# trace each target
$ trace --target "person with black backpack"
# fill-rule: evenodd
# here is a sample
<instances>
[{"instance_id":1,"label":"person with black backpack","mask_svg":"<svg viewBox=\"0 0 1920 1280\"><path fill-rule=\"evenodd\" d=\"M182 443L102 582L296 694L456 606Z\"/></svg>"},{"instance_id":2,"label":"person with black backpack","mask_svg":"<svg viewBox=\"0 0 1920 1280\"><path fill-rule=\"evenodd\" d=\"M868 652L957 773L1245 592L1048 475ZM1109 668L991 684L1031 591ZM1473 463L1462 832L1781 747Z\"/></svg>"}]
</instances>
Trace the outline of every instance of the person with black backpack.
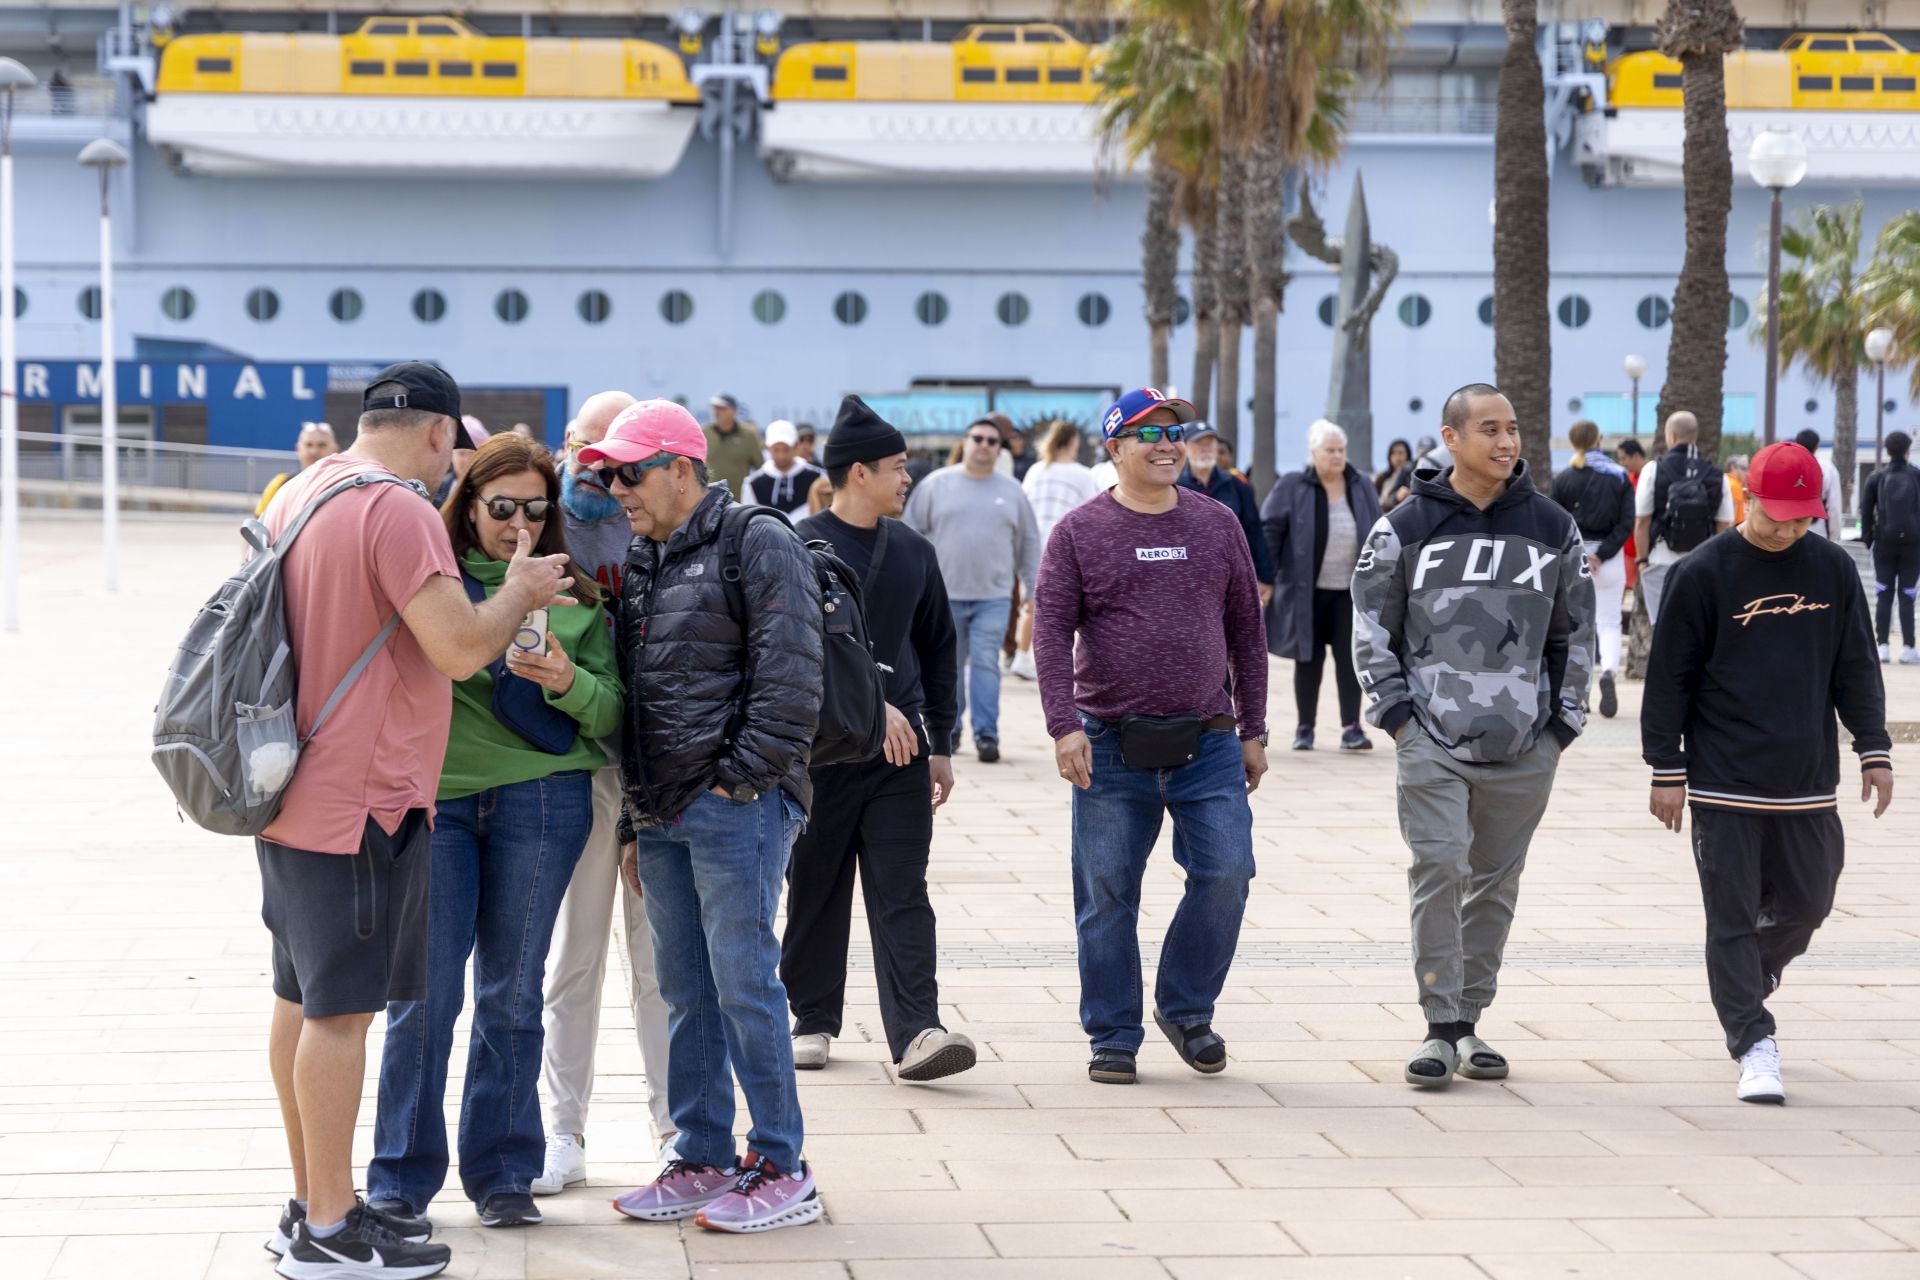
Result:
<instances>
[{"instance_id":1,"label":"person with black backpack","mask_svg":"<svg viewBox=\"0 0 1920 1280\"><path fill-rule=\"evenodd\" d=\"M1908 460L1912 437L1896 430L1884 439L1890 461L1866 479L1860 501L1863 541L1872 551L1876 589L1876 633L1879 661L1888 662L1893 608L1897 592L1903 645L1899 660L1902 665L1920 663L1920 649L1916 648L1915 599L1920 583L1920 473Z\"/></svg>"},{"instance_id":2,"label":"person with black backpack","mask_svg":"<svg viewBox=\"0 0 1920 1280\"><path fill-rule=\"evenodd\" d=\"M935 812L953 794L952 739L958 716L957 633L933 543L900 521L910 487L905 437L856 396L847 396L828 438L824 458L835 495L830 509L797 524L801 537L828 545L860 578L874 654L886 667L887 734L883 753L869 760L815 766L815 804L812 823L794 847L780 972L792 1010L795 1065L802 1069L822 1069L842 1026L855 868L865 900L882 1024L900 1080L925 1082L968 1070L977 1060L972 1040L941 1025L936 974L936 923L926 884Z\"/></svg>"},{"instance_id":3,"label":"person with black backpack","mask_svg":"<svg viewBox=\"0 0 1920 1280\"><path fill-rule=\"evenodd\" d=\"M1733 526L1733 502L1720 470L1697 453L1698 421L1693 413L1682 410L1669 415L1665 429L1669 450L1655 465L1654 483L1641 482L1636 488L1634 541L1638 552L1639 587L1646 604L1650 624L1657 624L1667 577L1674 564L1716 534Z\"/></svg>"},{"instance_id":4,"label":"person with black backpack","mask_svg":"<svg viewBox=\"0 0 1920 1280\"><path fill-rule=\"evenodd\" d=\"M1567 433L1573 452L1570 466L1554 475L1550 496L1573 516L1581 536L1596 595L1596 620L1601 716L1611 719L1618 711L1616 679L1620 669L1622 650L1622 601L1626 585L1626 559L1621 553L1634 528L1634 486L1626 469L1599 449L1600 432L1596 423L1584 420L1573 423Z\"/></svg>"},{"instance_id":5,"label":"person with black backpack","mask_svg":"<svg viewBox=\"0 0 1920 1280\"><path fill-rule=\"evenodd\" d=\"M802 1150L803 1133L774 925L789 854L813 800L809 766L821 724L825 670L822 587L812 557L783 517L767 508L746 508L737 517L729 488L709 480L706 435L685 407L658 399L632 405L580 456L623 507L635 536L623 574L615 641L629 698L622 725L623 872L646 905L660 989L671 1011L667 1086L678 1147L657 1178L614 1202L620 1213L649 1222L691 1219L714 1231L761 1231L815 1221L823 1209ZM753 1119L742 1159L732 1137L736 1079Z\"/></svg>"}]
</instances>

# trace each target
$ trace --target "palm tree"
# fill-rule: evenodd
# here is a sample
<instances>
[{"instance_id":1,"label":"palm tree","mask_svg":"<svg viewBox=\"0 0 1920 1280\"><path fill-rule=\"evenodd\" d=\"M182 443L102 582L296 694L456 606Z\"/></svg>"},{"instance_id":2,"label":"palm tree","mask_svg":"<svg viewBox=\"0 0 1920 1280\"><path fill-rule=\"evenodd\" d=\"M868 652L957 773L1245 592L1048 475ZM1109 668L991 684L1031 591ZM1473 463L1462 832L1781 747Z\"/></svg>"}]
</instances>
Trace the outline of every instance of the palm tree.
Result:
<instances>
[{"instance_id":1,"label":"palm tree","mask_svg":"<svg viewBox=\"0 0 1920 1280\"><path fill-rule=\"evenodd\" d=\"M1724 55L1740 47L1743 23L1731 0L1670 0L1656 31L1659 51L1681 63L1684 131L1683 162L1685 222L1685 256L1673 299L1667 379L1655 414L1658 422L1675 410L1690 410L1699 419L1699 453L1710 458L1717 452L1722 424L1727 320L1732 300L1726 265L1726 235L1733 180L1730 142L1726 122Z\"/></svg>"},{"instance_id":2,"label":"palm tree","mask_svg":"<svg viewBox=\"0 0 1920 1280\"><path fill-rule=\"evenodd\" d=\"M1784 369L1796 361L1835 390L1833 462L1841 477L1844 502L1851 502L1858 435L1858 386L1860 370L1867 364L1864 341L1872 309L1871 276L1858 271L1861 244L1862 202L1857 199L1845 207L1817 206L1795 217L1782 234L1782 253L1793 262L1781 275L1779 311L1779 344ZM1765 324L1764 305L1752 336L1764 343Z\"/></svg>"},{"instance_id":3,"label":"palm tree","mask_svg":"<svg viewBox=\"0 0 1920 1280\"><path fill-rule=\"evenodd\" d=\"M1208 157L1207 168L1184 179L1181 199L1182 219L1194 237L1191 297L1191 318L1195 331L1194 371L1189 397L1203 420L1209 416L1214 369L1217 357L1217 290L1215 282L1217 251L1215 177L1211 170L1212 156Z\"/></svg>"},{"instance_id":4,"label":"palm tree","mask_svg":"<svg viewBox=\"0 0 1920 1280\"><path fill-rule=\"evenodd\" d=\"M1550 275L1548 232L1549 178L1542 70L1537 51L1537 5L1534 0L1501 0L1508 44L1499 77L1495 143L1494 338L1496 380L1513 403L1521 429L1524 455L1536 486L1545 489L1550 483L1552 433Z\"/></svg>"},{"instance_id":5,"label":"palm tree","mask_svg":"<svg viewBox=\"0 0 1920 1280\"><path fill-rule=\"evenodd\" d=\"M1891 327L1895 336L1894 357L1888 361L1895 369L1912 364L1911 397L1920 399L1920 210L1910 210L1895 216L1881 230L1866 275L1865 289L1870 299L1870 324Z\"/></svg>"},{"instance_id":6,"label":"palm tree","mask_svg":"<svg viewBox=\"0 0 1920 1280\"><path fill-rule=\"evenodd\" d=\"M1175 318L1180 241L1176 202L1180 182L1179 175L1169 167L1157 165L1150 172L1146 222L1142 237L1143 275L1146 299L1146 315L1150 329L1150 385L1164 387L1169 377L1169 341Z\"/></svg>"}]
</instances>

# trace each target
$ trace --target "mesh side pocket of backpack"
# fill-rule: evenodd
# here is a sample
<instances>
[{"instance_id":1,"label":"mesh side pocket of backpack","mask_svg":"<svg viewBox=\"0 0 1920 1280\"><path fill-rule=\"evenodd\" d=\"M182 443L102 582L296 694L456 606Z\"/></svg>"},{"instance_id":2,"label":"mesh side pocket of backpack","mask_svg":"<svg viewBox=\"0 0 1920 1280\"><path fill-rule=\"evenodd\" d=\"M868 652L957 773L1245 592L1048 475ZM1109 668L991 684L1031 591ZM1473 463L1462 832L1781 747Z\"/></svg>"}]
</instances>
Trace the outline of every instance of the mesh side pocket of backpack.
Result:
<instances>
[{"instance_id":1,"label":"mesh side pocket of backpack","mask_svg":"<svg viewBox=\"0 0 1920 1280\"><path fill-rule=\"evenodd\" d=\"M277 798L291 781L300 751L300 746L293 699L289 699L276 706L236 705L235 731L239 755L239 770L244 802L249 805L265 804Z\"/></svg>"}]
</instances>

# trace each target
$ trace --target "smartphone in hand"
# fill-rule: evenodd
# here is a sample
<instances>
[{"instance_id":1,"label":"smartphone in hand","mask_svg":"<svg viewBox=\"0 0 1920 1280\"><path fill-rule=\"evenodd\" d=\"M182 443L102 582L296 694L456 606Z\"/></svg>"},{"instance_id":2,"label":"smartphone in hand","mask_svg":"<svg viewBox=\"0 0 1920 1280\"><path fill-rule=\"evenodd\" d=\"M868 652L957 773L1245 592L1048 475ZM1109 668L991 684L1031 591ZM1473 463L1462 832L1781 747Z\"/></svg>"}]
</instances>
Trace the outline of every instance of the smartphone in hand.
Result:
<instances>
[{"instance_id":1,"label":"smartphone in hand","mask_svg":"<svg viewBox=\"0 0 1920 1280\"><path fill-rule=\"evenodd\" d=\"M512 646L524 652L545 656L548 650L548 609L544 607L533 610L525 617L513 637Z\"/></svg>"}]
</instances>

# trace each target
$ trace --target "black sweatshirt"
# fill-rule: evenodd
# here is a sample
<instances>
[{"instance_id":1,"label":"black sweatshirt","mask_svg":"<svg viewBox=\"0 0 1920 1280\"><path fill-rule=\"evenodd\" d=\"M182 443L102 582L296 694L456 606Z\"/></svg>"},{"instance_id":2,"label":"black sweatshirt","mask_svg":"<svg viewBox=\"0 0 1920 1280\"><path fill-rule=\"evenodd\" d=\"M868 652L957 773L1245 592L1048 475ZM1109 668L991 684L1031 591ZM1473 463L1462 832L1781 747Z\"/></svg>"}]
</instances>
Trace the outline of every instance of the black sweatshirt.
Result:
<instances>
[{"instance_id":1,"label":"black sweatshirt","mask_svg":"<svg viewBox=\"0 0 1920 1280\"><path fill-rule=\"evenodd\" d=\"M1605 563L1618 555L1632 534L1635 519L1634 488L1630 480L1582 466L1566 468L1554 475L1549 496L1573 515L1583 539L1599 542L1594 552L1597 559Z\"/></svg>"},{"instance_id":2,"label":"black sweatshirt","mask_svg":"<svg viewBox=\"0 0 1920 1280\"><path fill-rule=\"evenodd\" d=\"M921 729L928 755L950 755L958 714L956 632L945 585L931 542L898 520L883 520L886 544L877 576L869 572L880 530L856 528L828 511L799 521L795 528L804 541L826 541L862 582L864 608L876 660L892 668L886 679L887 700Z\"/></svg>"},{"instance_id":3,"label":"black sweatshirt","mask_svg":"<svg viewBox=\"0 0 1920 1280\"><path fill-rule=\"evenodd\" d=\"M1785 552L1766 552L1733 528L1710 539L1675 565L1667 583L1650 656L1641 719L1644 758L1653 768L1655 786L1689 786L1692 804L1746 812L1792 813L1835 809L1839 775L1835 713L1850 731L1863 768L1891 767L1882 682L1869 623L1870 614L1855 562L1839 544L1816 536L1804 537Z\"/></svg>"}]
</instances>

